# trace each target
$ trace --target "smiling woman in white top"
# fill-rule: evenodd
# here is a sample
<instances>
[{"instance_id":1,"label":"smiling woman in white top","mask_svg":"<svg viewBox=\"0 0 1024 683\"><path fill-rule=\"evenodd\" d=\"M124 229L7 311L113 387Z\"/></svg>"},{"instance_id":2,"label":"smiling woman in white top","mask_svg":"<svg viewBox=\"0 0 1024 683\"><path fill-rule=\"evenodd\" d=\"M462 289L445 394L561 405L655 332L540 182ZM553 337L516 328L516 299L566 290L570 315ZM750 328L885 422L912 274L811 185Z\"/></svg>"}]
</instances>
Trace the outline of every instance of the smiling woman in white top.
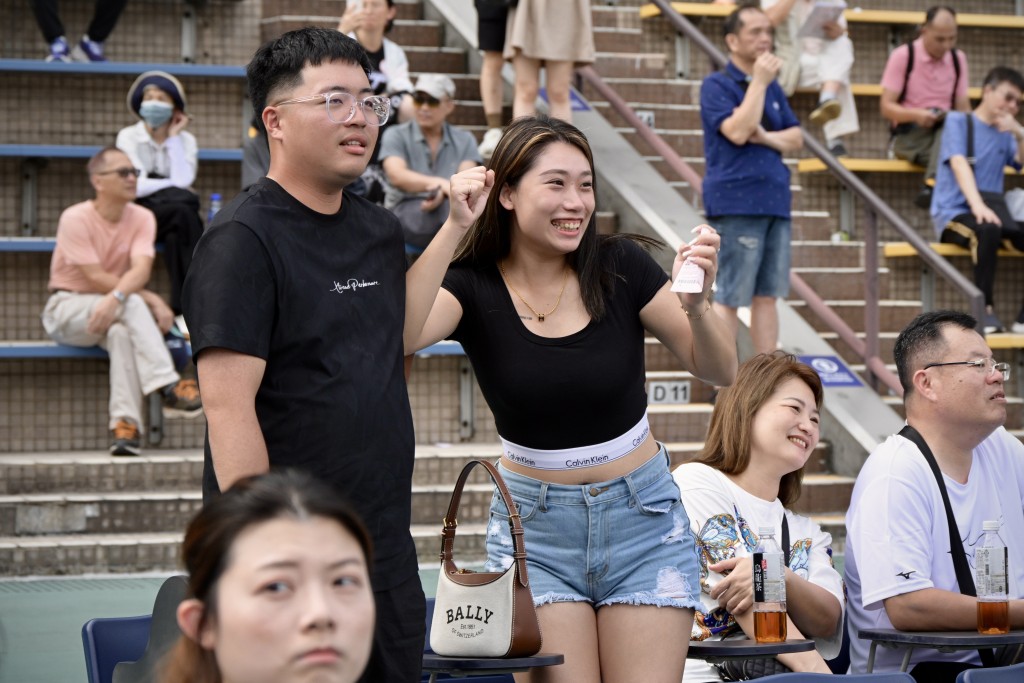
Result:
<instances>
[{"instance_id":1,"label":"smiling woman in white top","mask_svg":"<svg viewBox=\"0 0 1024 683\"><path fill-rule=\"evenodd\" d=\"M784 525L788 527L789 558L786 573L788 639L814 638L817 651L778 656L778 660L793 670L831 673L823 659L837 656L841 642L844 599L842 580L831 561L831 536L810 519L786 509L799 497L804 466L819 441L819 413L823 397L821 381L813 370L790 355L779 353L757 355L740 366L735 384L722 390L714 409L705 446L697 462L684 464L673 471L700 554L701 609L696 612L691 640L753 638L753 589L751 556L758 542L757 529L772 526L781 546ZM721 680L718 670L703 661L690 659L686 667L684 681Z\"/></svg>"}]
</instances>

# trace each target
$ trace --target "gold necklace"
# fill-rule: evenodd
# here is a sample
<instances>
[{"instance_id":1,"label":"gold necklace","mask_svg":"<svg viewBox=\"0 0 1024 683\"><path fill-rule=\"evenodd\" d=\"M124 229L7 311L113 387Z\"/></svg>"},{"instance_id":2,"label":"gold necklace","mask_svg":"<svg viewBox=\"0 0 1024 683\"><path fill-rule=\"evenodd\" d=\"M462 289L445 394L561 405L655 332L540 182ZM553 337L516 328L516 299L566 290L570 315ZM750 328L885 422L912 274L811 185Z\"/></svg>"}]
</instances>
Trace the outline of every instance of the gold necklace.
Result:
<instances>
[{"instance_id":1,"label":"gold necklace","mask_svg":"<svg viewBox=\"0 0 1024 683\"><path fill-rule=\"evenodd\" d=\"M517 289L512 284L506 274L503 263L499 262L499 269L504 280L508 286L522 302L537 318L539 322L544 322L546 317L554 313L560 304L561 299L567 284L570 268L566 267L564 276L562 286L555 304L550 311L543 313L539 312L531 306Z\"/></svg>"}]
</instances>

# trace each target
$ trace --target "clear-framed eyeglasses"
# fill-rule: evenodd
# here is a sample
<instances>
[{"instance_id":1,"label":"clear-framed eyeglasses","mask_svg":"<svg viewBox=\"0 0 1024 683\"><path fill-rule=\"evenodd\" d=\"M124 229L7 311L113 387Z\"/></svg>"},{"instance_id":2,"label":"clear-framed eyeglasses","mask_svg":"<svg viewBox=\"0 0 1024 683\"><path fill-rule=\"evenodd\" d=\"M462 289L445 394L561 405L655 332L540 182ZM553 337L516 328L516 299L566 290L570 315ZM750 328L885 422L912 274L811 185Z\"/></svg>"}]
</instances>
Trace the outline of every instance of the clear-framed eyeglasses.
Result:
<instances>
[{"instance_id":1,"label":"clear-framed eyeglasses","mask_svg":"<svg viewBox=\"0 0 1024 683\"><path fill-rule=\"evenodd\" d=\"M272 106L279 106L323 99L329 120L337 124L347 123L354 118L357 106L361 109L367 125L378 127L383 125L389 118L391 105L389 97L374 95L358 99L350 93L337 91L301 97L276 103Z\"/></svg>"},{"instance_id":2,"label":"clear-framed eyeglasses","mask_svg":"<svg viewBox=\"0 0 1024 683\"><path fill-rule=\"evenodd\" d=\"M1010 377L1011 369L1009 364L1005 362L997 362L992 358L967 361L930 363L924 366L924 369L935 367L961 365L972 366L984 370L986 377L992 374L1000 374L1004 382L1009 381Z\"/></svg>"}]
</instances>

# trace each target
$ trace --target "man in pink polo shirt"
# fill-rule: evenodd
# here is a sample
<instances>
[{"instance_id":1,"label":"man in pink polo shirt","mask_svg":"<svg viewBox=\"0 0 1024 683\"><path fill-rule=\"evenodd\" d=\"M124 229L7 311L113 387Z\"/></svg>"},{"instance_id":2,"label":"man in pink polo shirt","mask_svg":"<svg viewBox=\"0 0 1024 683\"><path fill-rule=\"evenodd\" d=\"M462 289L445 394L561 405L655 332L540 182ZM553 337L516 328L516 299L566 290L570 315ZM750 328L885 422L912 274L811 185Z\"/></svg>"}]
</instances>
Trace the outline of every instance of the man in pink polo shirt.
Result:
<instances>
[{"instance_id":1,"label":"man in pink polo shirt","mask_svg":"<svg viewBox=\"0 0 1024 683\"><path fill-rule=\"evenodd\" d=\"M134 203L138 173L125 153L111 146L98 152L86 165L96 198L69 207L60 216L48 287L52 293L41 317L47 333L57 342L77 346L102 346L110 355L110 392L109 413L113 455L138 455L141 451L139 434L143 394L161 391L165 408L172 415L192 417L201 413L201 404L195 380L183 380L178 374L163 337L173 323L174 313L158 295L143 288L149 280L154 255L155 219L153 212Z\"/></svg>"},{"instance_id":2,"label":"man in pink polo shirt","mask_svg":"<svg viewBox=\"0 0 1024 683\"><path fill-rule=\"evenodd\" d=\"M882 77L881 114L892 123L892 150L896 157L926 167L925 181L935 178L945 114L949 111L969 112L968 83L968 66L965 54L955 48L957 36L956 11L948 6L934 6L927 10L926 19L916 40L896 48L890 55ZM931 188L927 184L914 203L923 208L930 208Z\"/></svg>"}]
</instances>

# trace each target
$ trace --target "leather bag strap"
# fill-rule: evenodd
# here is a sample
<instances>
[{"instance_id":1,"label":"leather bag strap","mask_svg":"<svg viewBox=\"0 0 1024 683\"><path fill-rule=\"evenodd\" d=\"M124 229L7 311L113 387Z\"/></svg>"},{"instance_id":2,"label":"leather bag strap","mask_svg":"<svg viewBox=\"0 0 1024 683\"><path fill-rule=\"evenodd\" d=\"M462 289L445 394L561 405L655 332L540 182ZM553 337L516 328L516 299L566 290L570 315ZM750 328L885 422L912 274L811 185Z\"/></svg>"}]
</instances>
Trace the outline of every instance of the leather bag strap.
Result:
<instances>
[{"instance_id":1,"label":"leather bag strap","mask_svg":"<svg viewBox=\"0 0 1024 683\"><path fill-rule=\"evenodd\" d=\"M489 474L509 511L509 521L513 544L513 558L517 566L518 581L524 587L529 587L527 571L524 534L518 509L499 472L491 463L481 460L470 460L463 469L458 478L453 490L447 513L443 521L442 536L442 546L440 557L442 564L448 566L449 571L455 571L453 560L453 548L457 524L457 516L463 490L470 473L475 466L482 466Z\"/></svg>"}]
</instances>

